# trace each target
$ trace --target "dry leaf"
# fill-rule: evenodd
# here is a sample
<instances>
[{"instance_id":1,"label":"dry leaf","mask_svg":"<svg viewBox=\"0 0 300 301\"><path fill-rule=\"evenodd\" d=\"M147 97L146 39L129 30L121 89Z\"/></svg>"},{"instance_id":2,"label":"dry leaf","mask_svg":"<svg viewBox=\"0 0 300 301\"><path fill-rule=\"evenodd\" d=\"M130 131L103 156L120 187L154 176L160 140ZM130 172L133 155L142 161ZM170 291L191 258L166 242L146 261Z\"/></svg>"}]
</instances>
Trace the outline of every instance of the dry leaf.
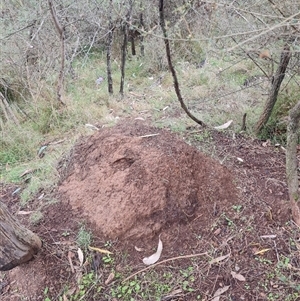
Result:
<instances>
[{"instance_id":1,"label":"dry leaf","mask_svg":"<svg viewBox=\"0 0 300 301\"><path fill-rule=\"evenodd\" d=\"M263 249L258 251L257 251L253 254L256 255L261 255L270 250L271 249Z\"/></svg>"},{"instance_id":2,"label":"dry leaf","mask_svg":"<svg viewBox=\"0 0 300 301\"><path fill-rule=\"evenodd\" d=\"M215 293L212 300L210 301L219 301L220 299L220 295L221 295L226 292L229 288L231 286L224 286L226 287L219 288Z\"/></svg>"},{"instance_id":3,"label":"dry leaf","mask_svg":"<svg viewBox=\"0 0 300 301\"><path fill-rule=\"evenodd\" d=\"M231 271L231 274L233 278L238 280L241 281L246 281L245 277L244 276L233 271Z\"/></svg>"},{"instance_id":4,"label":"dry leaf","mask_svg":"<svg viewBox=\"0 0 300 301\"><path fill-rule=\"evenodd\" d=\"M72 261L72 257L74 257L74 253L70 251L68 253L68 259L71 269L72 273L75 273L74 267Z\"/></svg>"},{"instance_id":5,"label":"dry leaf","mask_svg":"<svg viewBox=\"0 0 300 301\"><path fill-rule=\"evenodd\" d=\"M84 258L84 256L82 251L79 247L77 251L78 255L78 258L80 262L80 266L84 265L83 264Z\"/></svg>"},{"instance_id":6,"label":"dry leaf","mask_svg":"<svg viewBox=\"0 0 300 301\"><path fill-rule=\"evenodd\" d=\"M48 145L44 145L39 149L38 154L38 155L41 159L45 154L45 150L47 149Z\"/></svg>"},{"instance_id":7,"label":"dry leaf","mask_svg":"<svg viewBox=\"0 0 300 301\"><path fill-rule=\"evenodd\" d=\"M72 287L74 288L70 288L66 293L67 296L71 296L75 293L76 289L76 287Z\"/></svg>"},{"instance_id":8,"label":"dry leaf","mask_svg":"<svg viewBox=\"0 0 300 301\"><path fill-rule=\"evenodd\" d=\"M63 301L68 301L68 299L64 293L63 297Z\"/></svg>"},{"instance_id":9,"label":"dry leaf","mask_svg":"<svg viewBox=\"0 0 300 301\"><path fill-rule=\"evenodd\" d=\"M172 300L176 298L176 299L181 296L183 295L183 293L182 289L178 289L174 290L167 295L163 296L161 299L162 301L167 300Z\"/></svg>"},{"instance_id":10,"label":"dry leaf","mask_svg":"<svg viewBox=\"0 0 300 301\"><path fill-rule=\"evenodd\" d=\"M35 169L27 169L29 170L25 170L20 176L20 178L22 178L31 173L35 172L37 170Z\"/></svg>"},{"instance_id":11,"label":"dry leaf","mask_svg":"<svg viewBox=\"0 0 300 301\"><path fill-rule=\"evenodd\" d=\"M156 263L159 259L161 255L163 247L162 241L161 240L159 236L159 240L158 247L156 253L155 253L150 256L143 259L143 263L146 265L150 265Z\"/></svg>"},{"instance_id":12,"label":"dry leaf","mask_svg":"<svg viewBox=\"0 0 300 301\"><path fill-rule=\"evenodd\" d=\"M19 193L21 191L21 187L18 187L17 189L12 192L12 196L14 196L14 195Z\"/></svg>"},{"instance_id":13,"label":"dry leaf","mask_svg":"<svg viewBox=\"0 0 300 301\"><path fill-rule=\"evenodd\" d=\"M219 229L217 229L212 233L216 236L218 236L221 232L221 228L217 228Z\"/></svg>"},{"instance_id":14,"label":"dry leaf","mask_svg":"<svg viewBox=\"0 0 300 301\"><path fill-rule=\"evenodd\" d=\"M100 253L109 254L113 254L113 253L107 250L94 247L89 246L89 249L92 250L96 251Z\"/></svg>"},{"instance_id":15,"label":"dry leaf","mask_svg":"<svg viewBox=\"0 0 300 301\"><path fill-rule=\"evenodd\" d=\"M212 265L212 264L217 263L221 261L222 261L230 256L230 253L226 254L228 255L221 256L211 260L209 263Z\"/></svg>"},{"instance_id":16,"label":"dry leaf","mask_svg":"<svg viewBox=\"0 0 300 301\"><path fill-rule=\"evenodd\" d=\"M111 272L105 282L105 285L107 285L112 282L115 276L116 275L112 272Z\"/></svg>"},{"instance_id":17,"label":"dry leaf","mask_svg":"<svg viewBox=\"0 0 300 301\"><path fill-rule=\"evenodd\" d=\"M277 235L263 235L259 237L263 238L267 238L265 239L269 238L273 239L277 237Z\"/></svg>"},{"instance_id":18,"label":"dry leaf","mask_svg":"<svg viewBox=\"0 0 300 301\"><path fill-rule=\"evenodd\" d=\"M99 130L99 128L91 124L85 124L86 127L94 130Z\"/></svg>"},{"instance_id":19,"label":"dry leaf","mask_svg":"<svg viewBox=\"0 0 300 301\"><path fill-rule=\"evenodd\" d=\"M27 215L32 213L35 211L20 211L16 214L23 215Z\"/></svg>"},{"instance_id":20,"label":"dry leaf","mask_svg":"<svg viewBox=\"0 0 300 301\"><path fill-rule=\"evenodd\" d=\"M233 121L234 120L230 120L224 124L223 125L214 127L214 129L220 130L225 129L229 127Z\"/></svg>"},{"instance_id":21,"label":"dry leaf","mask_svg":"<svg viewBox=\"0 0 300 301\"><path fill-rule=\"evenodd\" d=\"M134 247L137 252L141 252L145 249L144 248L140 248L136 246Z\"/></svg>"}]
</instances>

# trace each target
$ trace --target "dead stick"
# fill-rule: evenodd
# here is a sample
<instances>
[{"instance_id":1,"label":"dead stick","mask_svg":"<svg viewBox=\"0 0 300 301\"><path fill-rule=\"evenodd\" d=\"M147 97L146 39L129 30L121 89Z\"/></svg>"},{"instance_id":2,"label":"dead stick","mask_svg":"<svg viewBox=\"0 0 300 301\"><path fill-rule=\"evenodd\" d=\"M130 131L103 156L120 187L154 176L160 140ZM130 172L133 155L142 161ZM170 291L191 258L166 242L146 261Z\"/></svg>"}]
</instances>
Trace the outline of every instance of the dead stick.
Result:
<instances>
[{"instance_id":1,"label":"dead stick","mask_svg":"<svg viewBox=\"0 0 300 301\"><path fill-rule=\"evenodd\" d=\"M156 136L160 134L158 133L154 134L152 134L140 136L137 137L141 138L146 138Z\"/></svg>"},{"instance_id":2,"label":"dead stick","mask_svg":"<svg viewBox=\"0 0 300 301\"><path fill-rule=\"evenodd\" d=\"M196 257L207 255L207 252L205 252L203 253L193 254L180 256L167 259L157 263L149 266L134 273L123 280L122 283L141 273L157 266L161 264L163 264L170 261L181 259L191 258Z\"/></svg>"}]
</instances>

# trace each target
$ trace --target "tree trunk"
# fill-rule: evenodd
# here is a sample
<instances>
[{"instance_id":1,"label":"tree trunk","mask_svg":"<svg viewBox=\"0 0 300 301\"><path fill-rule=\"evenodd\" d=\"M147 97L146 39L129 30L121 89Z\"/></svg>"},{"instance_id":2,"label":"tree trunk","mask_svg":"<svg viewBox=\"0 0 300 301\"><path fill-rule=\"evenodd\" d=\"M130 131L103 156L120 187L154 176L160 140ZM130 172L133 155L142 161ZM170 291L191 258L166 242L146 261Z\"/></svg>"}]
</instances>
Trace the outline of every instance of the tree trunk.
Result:
<instances>
[{"instance_id":1,"label":"tree trunk","mask_svg":"<svg viewBox=\"0 0 300 301\"><path fill-rule=\"evenodd\" d=\"M144 8L143 9L143 4L142 4L143 2L141 0L140 6L140 8L142 11L140 14L139 27L143 32L145 29L143 14ZM145 56L144 41L144 35L142 31L140 34L140 53L143 58Z\"/></svg>"},{"instance_id":2,"label":"tree trunk","mask_svg":"<svg viewBox=\"0 0 300 301\"><path fill-rule=\"evenodd\" d=\"M11 216L6 207L1 201L0 203L0 271L4 271L9 270L17 266L30 260L38 251L41 247L42 243L38 236L33 233L29 230L23 227Z\"/></svg>"},{"instance_id":3,"label":"tree trunk","mask_svg":"<svg viewBox=\"0 0 300 301\"><path fill-rule=\"evenodd\" d=\"M281 54L281 57L279 65L274 77L272 84L271 90L263 111L255 127L255 134L259 134L264 126L267 122L272 112L274 106L277 100L278 93L282 82L285 76L285 73L291 57L290 47L286 44Z\"/></svg>"},{"instance_id":4,"label":"tree trunk","mask_svg":"<svg viewBox=\"0 0 300 301\"><path fill-rule=\"evenodd\" d=\"M65 105L65 104L62 100L62 96L64 84L65 60L65 30L63 26L61 26L57 17L56 11L54 6L52 0L48 0L49 5L51 14L60 39L61 45L61 66L58 79L57 90L57 97L60 104Z\"/></svg>"},{"instance_id":5,"label":"tree trunk","mask_svg":"<svg viewBox=\"0 0 300 301\"><path fill-rule=\"evenodd\" d=\"M129 40L131 44L131 50L132 56L135 56L136 54L135 39L136 34L136 30L132 29L134 30L130 30L129 33Z\"/></svg>"},{"instance_id":6,"label":"tree trunk","mask_svg":"<svg viewBox=\"0 0 300 301\"><path fill-rule=\"evenodd\" d=\"M120 89L119 93L123 96L124 92L124 88L125 72L126 53L127 49L128 37L128 31L129 25L131 18L133 4L133 0L130 0L129 3L128 13L127 13L125 22L124 20L123 23L123 40L122 51L121 70L121 78Z\"/></svg>"},{"instance_id":7,"label":"tree trunk","mask_svg":"<svg viewBox=\"0 0 300 301\"><path fill-rule=\"evenodd\" d=\"M180 103L182 108L189 117L193 120L200 125L204 127L206 126L205 123L195 117L189 110L185 104L181 94L177 77L177 75L172 63L170 46L166 28L165 20L164 15L164 2L165 1L161 0L159 2L159 12L160 24L163 34L167 57L169 69L170 69L173 79L174 88L178 99Z\"/></svg>"},{"instance_id":8,"label":"tree trunk","mask_svg":"<svg viewBox=\"0 0 300 301\"><path fill-rule=\"evenodd\" d=\"M113 84L111 66L111 51L113 39L113 31L114 29L112 19L112 11L113 9L112 0L110 0L109 5L109 13L108 17L109 21L109 28L107 44L107 74L108 86L108 90L109 94L113 94Z\"/></svg>"},{"instance_id":9,"label":"tree trunk","mask_svg":"<svg viewBox=\"0 0 300 301\"><path fill-rule=\"evenodd\" d=\"M289 192L289 196L291 203L292 212L294 221L300 226L300 219L299 196L299 184L297 172L298 163L297 160L297 148L298 140L299 136L298 131L300 127L300 100L291 110L289 116L289 122L287 128L287 135L286 158L286 171L288 187Z\"/></svg>"}]
</instances>

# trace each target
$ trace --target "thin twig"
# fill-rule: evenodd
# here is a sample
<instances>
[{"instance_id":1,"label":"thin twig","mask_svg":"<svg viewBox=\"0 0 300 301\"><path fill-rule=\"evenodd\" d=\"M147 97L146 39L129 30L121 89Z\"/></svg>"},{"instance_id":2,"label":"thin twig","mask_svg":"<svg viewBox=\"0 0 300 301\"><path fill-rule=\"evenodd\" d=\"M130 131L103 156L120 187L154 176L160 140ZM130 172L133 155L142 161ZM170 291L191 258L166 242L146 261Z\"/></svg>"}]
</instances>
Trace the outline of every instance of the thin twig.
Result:
<instances>
[{"instance_id":1,"label":"thin twig","mask_svg":"<svg viewBox=\"0 0 300 301\"><path fill-rule=\"evenodd\" d=\"M188 255L184 255L167 259L157 263L149 266L134 273L129 276L122 281L122 283L123 283L135 276L141 273L157 266L171 261L176 260L190 258L192 258L207 255L207 252L203 252L205 253L192 254Z\"/></svg>"},{"instance_id":2,"label":"thin twig","mask_svg":"<svg viewBox=\"0 0 300 301\"><path fill-rule=\"evenodd\" d=\"M151 137L159 135L159 133L155 133L157 134L152 134L140 136L137 137L141 138L144 138Z\"/></svg>"}]
</instances>

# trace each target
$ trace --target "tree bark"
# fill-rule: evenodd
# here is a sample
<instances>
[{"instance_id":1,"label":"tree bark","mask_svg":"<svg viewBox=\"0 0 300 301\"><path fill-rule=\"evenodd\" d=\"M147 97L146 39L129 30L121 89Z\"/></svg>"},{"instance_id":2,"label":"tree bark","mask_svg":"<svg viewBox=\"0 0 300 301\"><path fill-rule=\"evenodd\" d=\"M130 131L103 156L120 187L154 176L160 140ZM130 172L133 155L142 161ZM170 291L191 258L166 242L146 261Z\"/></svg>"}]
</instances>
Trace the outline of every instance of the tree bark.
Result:
<instances>
[{"instance_id":1,"label":"tree bark","mask_svg":"<svg viewBox=\"0 0 300 301\"><path fill-rule=\"evenodd\" d=\"M267 122L272 112L274 106L277 100L278 93L282 82L285 76L285 73L291 57L290 47L286 44L281 54L281 57L279 65L274 76L274 81L273 79L271 90L268 98L262 113L255 127L255 134L259 134L264 126Z\"/></svg>"},{"instance_id":2,"label":"tree bark","mask_svg":"<svg viewBox=\"0 0 300 301\"><path fill-rule=\"evenodd\" d=\"M129 39L131 46L131 50L132 56L135 56L136 54L135 40L135 36L136 34L135 29L131 30L129 32Z\"/></svg>"},{"instance_id":3,"label":"tree bark","mask_svg":"<svg viewBox=\"0 0 300 301\"><path fill-rule=\"evenodd\" d=\"M107 44L107 74L108 86L108 90L109 94L113 94L113 84L111 66L111 51L113 39L113 32L114 28L112 20L112 11L113 9L112 0L110 0L109 5L108 19L109 21L109 28Z\"/></svg>"},{"instance_id":4,"label":"tree bark","mask_svg":"<svg viewBox=\"0 0 300 301\"><path fill-rule=\"evenodd\" d=\"M143 15L144 8L143 7L143 3L141 0L140 5L140 9L141 9L139 21L139 27L143 32L145 29L145 27ZM144 35L141 31L140 36L140 53L143 58L145 56L144 41Z\"/></svg>"},{"instance_id":5,"label":"tree bark","mask_svg":"<svg viewBox=\"0 0 300 301\"><path fill-rule=\"evenodd\" d=\"M300 100L291 110L289 116L289 120L287 128L287 135L286 158L286 171L288 187L291 204L292 213L294 221L300 226L300 219L299 196L299 183L297 170L298 166L297 157L297 148L299 135L300 121Z\"/></svg>"},{"instance_id":6,"label":"tree bark","mask_svg":"<svg viewBox=\"0 0 300 301\"><path fill-rule=\"evenodd\" d=\"M38 252L42 245L42 243L38 236L33 233L29 230L23 227L11 216L6 207L1 201L0 203L0 270L5 271L9 270L19 265L28 261Z\"/></svg>"}]
</instances>

